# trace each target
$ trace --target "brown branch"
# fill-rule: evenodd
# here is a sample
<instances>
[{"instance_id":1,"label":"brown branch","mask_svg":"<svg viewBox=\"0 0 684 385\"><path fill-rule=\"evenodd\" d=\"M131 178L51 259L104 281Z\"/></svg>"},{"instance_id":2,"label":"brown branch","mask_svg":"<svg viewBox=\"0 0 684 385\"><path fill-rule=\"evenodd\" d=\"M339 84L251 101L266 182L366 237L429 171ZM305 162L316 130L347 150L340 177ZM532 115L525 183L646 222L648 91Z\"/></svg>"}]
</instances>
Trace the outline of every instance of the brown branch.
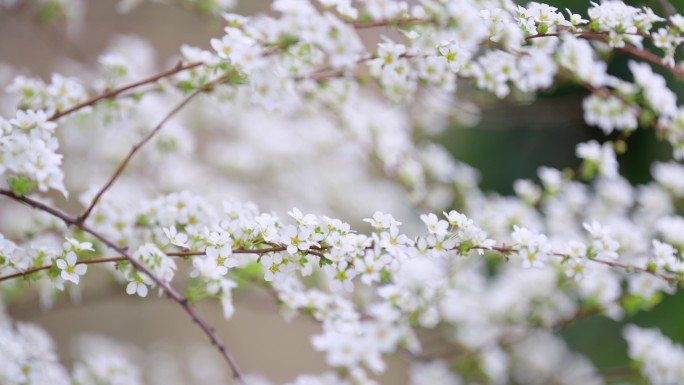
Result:
<instances>
[{"instance_id":1,"label":"brown branch","mask_svg":"<svg viewBox=\"0 0 684 385\"><path fill-rule=\"evenodd\" d=\"M616 50L627 53L661 67L667 70L678 77L684 77L684 68L674 67L670 66L663 62L661 57L652 53L649 51L626 45L623 47L614 47ZM605 41L606 33L600 32L586 32L572 32L577 36L581 37L588 40ZM528 36L527 35L526 40L546 37L557 37L561 35L558 33L548 33L546 34L539 34ZM638 34L632 34L646 38L650 38L650 35Z\"/></svg>"},{"instance_id":2,"label":"brown branch","mask_svg":"<svg viewBox=\"0 0 684 385\"><path fill-rule=\"evenodd\" d=\"M200 93L212 88L226 79L228 75L224 75L194 91L173 108L150 132L137 143L133 147L123 161L119 165L115 172L101 189L97 193L91 201L89 205L82 215L78 217L79 223L84 223L102 196L114 183L123 172L130 161L139 150L143 146L157 134L166 123Z\"/></svg>"},{"instance_id":3,"label":"brown branch","mask_svg":"<svg viewBox=\"0 0 684 385\"><path fill-rule=\"evenodd\" d=\"M654 271L647 268L629 265L602 259L585 257L588 260L614 268L618 268L628 272L631 271L650 274L667 281L668 283L673 284L680 282L678 277L665 274ZM493 250L505 254L510 254L517 253L519 250L515 248L506 246L492 247L489 249L481 247L477 247L471 248L478 250ZM551 255L564 258L572 258L567 254L554 252L549 254Z\"/></svg>"},{"instance_id":4,"label":"brown branch","mask_svg":"<svg viewBox=\"0 0 684 385\"><path fill-rule=\"evenodd\" d=\"M397 27L409 24L417 24L428 23L432 21L430 20L415 18L400 18L402 19L388 20L378 20L369 22L365 22L355 21L350 24L356 29L366 29L380 27Z\"/></svg>"},{"instance_id":5,"label":"brown branch","mask_svg":"<svg viewBox=\"0 0 684 385\"><path fill-rule=\"evenodd\" d=\"M197 67L203 64L202 62L193 62L195 63L184 64L180 63L173 68L150 77L128 85L112 90L106 92L90 99L82 102L63 111L57 111L48 119L52 121L56 120L84 108L93 105L101 100L114 98L123 92L148 84L156 82L163 78L168 77L183 71Z\"/></svg>"},{"instance_id":6,"label":"brown branch","mask_svg":"<svg viewBox=\"0 0 684 385\"><path fill-rule=\"evenodd\" d=\"M27 276L33 273L45 270L51 269L53 265L49 264L44 266L31 268L29 269L12 274L0 277L0 282L16 278L23 277ZM83 260L78 260L75 264L95 264L111 262L116 262L126 260L126 257L112 257L108 258L99 258Z\"/></svg>"},{"instance_id":7,"label":"brown branch","mask_svg":"<svg viewBox=\"0 0 684 385\"><path fill-rule=\"evenodd\" d=\"M162 289L165 294L180 305L191 318L204 332L208 337L213 345L219 350L233 371L233 375L240 383L244 384L244 377L240 368L232 355L227 349L225 345L215 331L196 311L184 297L165 281L155 274L140 261L132 257L125 248L110 240L106 237L88 226L79 218L73 217L59 210L27 197L17 196L8 190L0 189L0 194L39 210L46 212L60 219L69 226L74 226L91 235L121 255L130 262L132 266L146 275L157 285Z\"/></svg>"},{"instance_id":8,"label":"brown branch","mask_svg":"<svg viewBox=\"0 0 684 385\"><path fill-rule=\"evenodd\" d=\"M0 277L0 282L17 278L24 277L37 272L51 269L53 265L49 264L44 266L31 268L8 275ZM287 250L287 247L283 246L279 246L275 247L258 249L233 249L232 254L263 254L275 252L281 252ZM127 260L126 257L120 257L98 258L77 260L76 264L97 264L111 262L117 262ZM165 253L166 256L173 257L185 257L206 255L206 251L182 251L178 252L173 252ZM328 259L322 252L312 250L325 250L330 249L330 246L326 246L322 247L312 247L311 250L306 250L306 253L317 256L322 259ZM4 192L0 190L0 194L7 195Z\"/></svg>"},{"instance_id":9,"label":"brown branch","mask_svg":"<svg viewBox=\"0 0 684 385\"><path fill-rule=\"evenodd\" d=\"M623 52L628 53L634 56L642 59L657 65L667 70L673 74L679 77L684 77L684 69L679 67L672 67L663 62L661 57L650 52L645 50L641 50L635 47L629 46L625 46L617 49Z\"/></svg>"}]
</instances>

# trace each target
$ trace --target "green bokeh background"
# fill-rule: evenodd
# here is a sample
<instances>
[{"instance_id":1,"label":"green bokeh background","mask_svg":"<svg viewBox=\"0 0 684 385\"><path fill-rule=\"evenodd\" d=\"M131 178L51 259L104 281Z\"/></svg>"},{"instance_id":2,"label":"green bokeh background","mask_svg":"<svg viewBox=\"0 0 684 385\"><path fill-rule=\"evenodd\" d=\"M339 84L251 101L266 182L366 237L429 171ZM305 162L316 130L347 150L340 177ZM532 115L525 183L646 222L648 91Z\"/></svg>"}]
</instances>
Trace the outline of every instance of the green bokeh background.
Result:
<instances>
[{"instance_id":1,"label":"green bokeh background","mask_svg":"<svg viewBox=\"0 0 684 385\"><path fill-rule=\"evenodd\" d=\"M482 118L477 128L450 130L443 138L443 143L456 158L478 168L481 173L481 186L483 190L509 194L513 193L512 185L515 179L526 178L537 180L537 168L542 165L558 168L576 168L580 162L574 155L576 143L594 139L602 142L617 136L612 135L607 138L598 128L586 126L583 122L581 102L588 92L580 87L563 84L543 94L533 102L524 103L509 101L494 104L482 110ZM624 367L628 361L626 352L627 346L621 335L624 325L631 323L644 327L657 327L666 335L676 341L684 344L684 293L680 292L673 296L665 296L663 301L649 312L643 312L619 322L600 316L592 316L576 322L560 331L570 347L590 358L599 369ZM653 161L665 161L671 159L672 150L669 144L657 140L653 130L639 129L627 139L628 150L626 154L619 156L621 174L632 183L643 184L651 180L650 168ZM626 63L632 58L623 54L615 54L609 60L609 73L628 80L633 79ZM569 8L586 16L586 9L590 6L589 1L545 1L561 9ZM672 90L678 94L680 102L684 93L682 82L660 68L652 65L655 71L665 76ZM657 14L664 14L656 1L625 1L634 6L650 6ZM684 0L672 2L680 14L684 9Z\"/></svg>"}]
</instances>

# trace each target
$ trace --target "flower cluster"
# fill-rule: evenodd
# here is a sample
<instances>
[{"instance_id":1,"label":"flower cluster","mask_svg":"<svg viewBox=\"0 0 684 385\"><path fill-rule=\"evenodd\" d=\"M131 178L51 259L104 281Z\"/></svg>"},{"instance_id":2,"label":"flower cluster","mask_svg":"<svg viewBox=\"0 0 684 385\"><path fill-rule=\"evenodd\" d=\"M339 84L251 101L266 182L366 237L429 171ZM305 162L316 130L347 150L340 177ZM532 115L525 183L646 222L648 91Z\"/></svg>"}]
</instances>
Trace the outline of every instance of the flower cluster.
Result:
<instances>
[{"instance_id":1,"label":"flower cluster","mask_svg":"<svg viewBox=\"0 0 684 385\"><path fill-rule=\"evenodd\" d=\"M55 351L53 342L48 334L36 325L24 323L19 323L15 327L4 318L0 328L0 339L2 343L0 347L0 381L4 384L45 384L66 385L71 383L68 372L62 367ZM2 318L5 316L3 307Z\"/></svg>"},{"instance_id":2,"label":"flower cluster","mask_svg":"<svg viewBox=\"0 0 684 385\"><path fill-rule=\"evenodd\" d=\"M32 184L37 186L39 190L44 192L50 189L55 189L61 192L66 196L67 192L63 183L63 172L61 168L62 156L56 152L59 146L55 134L56 123L49 121L45 112L31 110L23 111L19 110L14 118L7 120L0 116L0 176L8 174L13 189L20 194L25 194L32 189Z\"/></svg>"},{"instance_id":3,"label":"flower cluster","mask_svg":"<svg viewBox=\"0 0 684 385\"><path fill-rule=\"evenodd\" d=\"M682 363L684 363L684 349L680 346L675 344L656 329L648 328L643 328L633 325L628 325L623 329L623 334L628 343L628 353L631 359L641 364L640 370L650 383L656 385L675 384L681 382L684 378L684 372L682 372Z\"/></svg>"}]
</instances>

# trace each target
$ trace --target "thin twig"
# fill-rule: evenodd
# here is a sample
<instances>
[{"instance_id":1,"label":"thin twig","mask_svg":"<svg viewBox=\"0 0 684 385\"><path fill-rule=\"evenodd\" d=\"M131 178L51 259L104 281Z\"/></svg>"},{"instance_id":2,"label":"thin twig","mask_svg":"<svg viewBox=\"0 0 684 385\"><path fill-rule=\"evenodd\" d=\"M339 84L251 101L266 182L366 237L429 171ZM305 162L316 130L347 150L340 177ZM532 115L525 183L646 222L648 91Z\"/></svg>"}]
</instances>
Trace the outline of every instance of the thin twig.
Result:
<instances>
[{"instance_id":1,"label":"thin twig","mask_svg":"<svg viewBox=\"0 0 684 385\"><path fill-rule=\"evenodd\" d=\"M56 120L86 107L91 106L101 100L114 98L123 92L148 84L156 82L163 78L168 77L183 71L197 67L203 64L202 62L192 62L194 63L184 64L180 63L173 68L150 77L128 85L112 90L106 92L90 99L82 102L63 111L57 111L48 119L52 121Z\"/></svg>"},{"instance_id":2,"label":"thin twig","mask_svg":"<svg viewBox=\"0 0 684 385\"><path fill-rule=\"evenodd\" d=\"M39 267L35 267L0 277L0 282L13 279L27 276L37 272L51 269L53 265L49 264ZM275 247L259 249L233 249L232 254L255 254L259 255L276 252L281 252L287 250L287 246L275 246ZM120 257L98 258L77 260L75 264L98 264L103 263L125 261L126 257ZM185 257L206 255L206 251L181 251L177 252L171 252L165 253L166 256L183 258ZM331 248L328 245L323 247L312 247L311 250L305 250L306 253L317 256L322 259L330 259L322 253L314 250L326 250ZM2 192L0 190L0 194L7 195Z\"/></svg>"},{"instance_id":3,"label":"thin twig","mask_svg":"<svg viewBox=\"0 0 684 385\"><path fill-rule=\"evenodd\" d=\"M52 263L44 266L31 268L12 274L0 277L0 282L16 278L24 277L37 272L50 269L53 267ZM77 260L75 264L97 264L111 262L116 262L126 260L126 257L112 257L108 258L97 258L91 259Z\"/></svg>"},{"instance_id":4,"label":"thin twig","mask_svg":"<svg viewBox=\"0 0 684 385\"><path fill-rule=\"evenodd\" d=\"M76 227L96 238L121 255L130 262L132 266L146 275L157 285L162 289L165 294L180 305L192 319L204 332L209 338L211 342L221 353L233 371L233 375L241 384L245 384L243 374L235 359L212 327L201 317L184 297L165 281L160 278L149 269L140 261L132 257L125 248L112 241L100 233L86 225L80 218L74 217L66 213L30 198L16 195L9 190L0 189L0 195L4 195L10 198L34 208L48 213L60 219L67 225Z\"/></svg>"},{"instance_id":5,"label":"thin twig","mask_svg":"<svg viewBox=\"0 0 684 385\"><path fill-rule=\"evenodd\" d=\"M624 46L617 49L623 52L628 53L632 55L657 65L667 70L673 74L679 77L684 77L684 69L679 67L673 67L663 62L661 57L652 53L648 51L639 49L635 47L629 46Z\"/></svg>"},{"instance_id":6,"label":"thin twig","mask_svg":"<svg viewBox=\"0 0 684 385\"><path fill-rule=\"evenodd\" d=\"M399 18L401 19L389 20L378 20L369 22L365 22L355 21L350 24L356 29L366 29L378 27L398 27L403 25L412 24L417 24L428 23L432 21L418 18Z\"/></svg>"},{"instance_id":7,"label":"thin twig","mask_svg":"<svg viewBox=\"0 0 684 385\"><path fill-rule=\"evenodd\" d=\"M91 201L89 205L82 215L78 217L78 222L84 223L104 193L110 188L123 172L130 161L137 152L154 136L155 136L168 121L181 110L193 99L202 92L212 88L226 79L227 75L224 75L196 90L186 97L178 104L144 137L137 143L133 147L104 186L100 189Z\"/></svg>"},{"instance_id":8,"label":"thin twig","mask_svg":"<svg viewBox=\"0 0 684 385\"><path fill-rule=\"evenodd\" d=\"M646 268L624 264L617 262L596 258L592 258L586 257L588 260L611 267L620 269L628 272L631 271L650 274L667 281L668 283L673 284L680 282L680 280L677 276L673 276L657 272ZM475 247L472 249L481 250L491 250L506 254L511 254L519 252L519 250L515 248L506 246L496 246L491 248ZM570 258L571 256L563 253L553 252L551 255L563 258Z\"/></svg>"},{"instance_id":9,"label":"thin twig","mask_svg":"<svg viewBox=\"0 0 684 385\"><path fill-rule=\"evenodd\" d=\"M661 57L646 50L637 48L632 46L625 45L624 47L614 47L615 50L621 51L627 53L661 67L667 70L678 77L684 77L684 69L671 66L663 62ZM574 34L587 40L604 41L607 35L606 33L588 32L574 32ZM527 40L531 39L547 37L557 37L561 35L558 33L548 33L546 34L537 34L526 37ZM650 35L634 34L646 38L650 38Z\"/></svg>"}]
</instances>

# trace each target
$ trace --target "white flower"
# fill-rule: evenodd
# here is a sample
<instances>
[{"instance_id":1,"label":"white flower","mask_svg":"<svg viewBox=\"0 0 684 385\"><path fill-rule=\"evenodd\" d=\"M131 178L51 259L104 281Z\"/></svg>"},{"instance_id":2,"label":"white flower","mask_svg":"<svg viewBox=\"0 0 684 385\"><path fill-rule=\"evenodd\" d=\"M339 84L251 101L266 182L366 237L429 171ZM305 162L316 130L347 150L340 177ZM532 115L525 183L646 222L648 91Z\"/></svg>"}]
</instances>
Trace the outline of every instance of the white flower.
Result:
<instances>
[{"instance_id":1,"label":"white flower","mask_svg":"<svg viewBox=\"0 0 684 385\"><path fill-rule=\"evenodd\" d=\"M148 293L148 285L151 285L152 283L151 279L144 274L138 274L136 273L131 281L127 284L126 291L128 295L136 294L141 297L146 297Z\"/></svg>"},{"instance_id":2,"label":"white flower","mask_svg":"<svg viewBox=\"0 0 684 385\"><path fill-rule=\"evenodd\" d=\"M615 130L625 130L630 131L639 127L635 110L621 100L617 97L613 96L604 97L593 94L583 100L584 118L587 124L597 126L603 130L604 134L608 135Z\"/></svg>"},{"instance_id":3,"label":"white flower","mask_svg":"<svg viewBox=\"0 0 684 385\"><path fill-rule=\"evenodd\" d=\"M442 235L447 233L449 225L448 221L439 220L437 216L432 213L427 214L421 214L420 218L428 228L429 233L434 234Z\"/></svg>"},{"instance_id":4,"label":"white flower","mask_svg":"<svg viewBox=\"0 0 684 385\"><path fill-rule=\"evenodd\" d=\"M401 225L401 222L396 221L391 214L385 214L379 211L374 213L372 218L366 218L362 220L372 225L376 230L388 229L393 226L397 226Z\"/></svg>"},{"instance_id":5,"label":"white flower","mask_svg":"<svg viewBox=\"0 0 684 385\"><path fill-rule=\"evenodd\" d=\"M94 251L92 243L88 242L80 242L73 238L66 237L67 242L63 243L63 247L65 251L69 251L73 250L78 252L83 251Z\"/></svg>"},{"instance_id":6,"label":"white flower","mask_svg":"<svg viewBox=\"0 0 684 385\"><path fill-rule=\"evenodd\" d=\"M463 384L462 379L456 374L451 371L448 364L444 361L440 360L435 360L423 363L418 362L413 364L410 371L410 385L427 385L431 384L450 385L459 385Z\"/></svg>"},{"instance_id":7,"label":"white flower","mask_svg":"<svg viewBox=\"0 0 684 385\"><path fill-rule=\"evenodd\" d=\"M676 256L677 250L671 245L654 239L652 242L652 250L654 258L655 264L660 267L673 267L677 265L678 260Z\"/></svg>"},{"instance_id":8,"label":"white flower","mask_svg":"<svg viewBox=\"0 0 684 385\"><path fill-rule=\"evenodd\" d=\"M577 157L585 160L599 171L599 175L609 178L614 178L618 176L618 164L612 144L608 141L601 146L597 141L593 140L585 143L579 143L576 148L576 153Z\"/></svg>"},{"instance_id":9,"label":"white flower","mask_svg":"<svg viewBox=\"0 0 684 385\"><path fill-rule=\"evenodd\" d=\"M178 233L175 226L171 226L170 228L163 228L163 232L168 239L171 244L180 247L185 248L189 247L187 243L188 239L187 234L183 233Z\"/></svg>"},{"instance_id":10,"label":"white flower","mask_svg":"<svg viewBox=\"0 0 684 385\"><path fill-rule=\"evenodd\" d=\"M675 196L680 198L684 197L684 166L678 163L674 162L662 163L664 162L657 162L652 165L651 170L653 177L658 183Z\"/></svg>"},{"instance_id":11,"label":"white flower","mask_svg":"<svg viewBox=\"0 0 684 385\"><path fill-rule=\"evenodd\" d=\"M469 227L473 225L473 221L464 214L458 212L458 211L453 210L448 213L444 212L445 216L451 225L457 228L461 228L461 229Z\"/></svg>"},{"instance_id":12,"label":"white flower","mask_svg":"<svg viewBox=\"0 0 684 385\"><path fill-rule=\"evenodd\" d=\"M655 385L661 385L678 384L684 382L684 350L681 345L675 343L668 338L662 335L659 330L652 328L643 328L633 325L627 325L623 330L623 335L628 344L628 351L629 357L633 360L641 363L640 371L649 382Z\"/></svg>"},{"instance_id":13,"label":"white flower","mask_svg":"<svg viewBox=\"0 0 684 385\"><path fill-rule=\"evenodd\" d=\"M69 251L64 258L59 258L56 262L57 267L61 270L60 276L66 281L70 281L74 283L74 284L78 284L81 276L85 274L87 270L87 266L84 264L77 264L77 256L75 252Z\"/></svg>"}]
</instances>

